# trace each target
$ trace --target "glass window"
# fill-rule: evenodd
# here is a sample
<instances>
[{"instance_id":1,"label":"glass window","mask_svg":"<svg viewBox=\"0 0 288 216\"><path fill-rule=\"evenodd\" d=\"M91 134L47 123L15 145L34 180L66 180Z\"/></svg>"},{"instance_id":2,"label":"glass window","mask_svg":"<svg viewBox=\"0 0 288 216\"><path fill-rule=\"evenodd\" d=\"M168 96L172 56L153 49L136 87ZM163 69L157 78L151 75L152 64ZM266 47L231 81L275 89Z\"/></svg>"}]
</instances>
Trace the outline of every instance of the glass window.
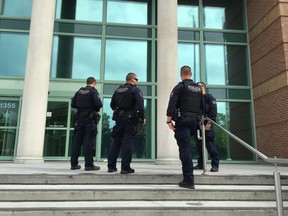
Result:
<instances>
[{"instance_id":1,"label":"glass window","mask_svg":"<svg viewBox=\"0 0 288 216\"><path fill-rule=\"evenodd\" d=\"M72 23L55 23L54 28L54 32L67 33L85 34L96 35L101 35L102 33L102 27L97 25L76 24Z\"/></svg>"},{"instance_id":2,"label":"glass window","mask_svg":"<svg viewBox=\"0 0 288 216\"><path fill-rule=\"evenodd\" d=\"M247 55L246 46L219 45L205 45L205 67L207 79L207 84L228 85L244 85L242 86L248 85L248 80Z\"/></svg>"},{"instance_id":3,"label":"glass window","mask_svg":"<svg viewBox=\"0 0 288 216\"><path fill-rule=\"evenodd\" d=\"M68 106L68 102L48 102L47 112L46 119L46 127L55 128L62 128L67 127L67 120Z\"/></svg>"},{"instance_id":4,"label":"glass window","mask_svg":"<svg viewBox=\"0 0 288 216\"><path fill-rule=\"evenodd\" d=\"M216 88L208 88L208 92L212 94L218 99L238 99L247 100L251 100L250 88L249 90L243 89L230 89L220 88L222 89Z\"/></svg>"},{"instance_id":5,"label":"glass window","mask_svg":"<svg viewBox=\"0 0 288 216\"><path fill-rule=\"evenodd\" d=\"M250 103L230 102L217 102L217 112L218 110L217 119L217 123L235 135L249 144L253 143L251 120L251 112ZM229 136L219 128L215 126L214 128L215 132L215 142L218 152L220 160L253 160L253 153L248 150L239 143Z\"/></svg>"},{"instance_id":6,"label":"glass window","mask_svg":"<svg viewBox=\"0 0 288 216\"><path fill-rule=\"evenodd\" d=\"M106 35L118 36L122 36L142 38L151 37L151 29L143 28L135 28L125 27L111 26L107 26L106 29Z\"/></svg>"},{"instance_id":7,"label":"glass window","mask_svg":"<svg viewBox=\"0 0 288 216\"><path fill-rule=\"evenodd\" d=\"M198 0L178 0L178 9L177 7L178 13L178 27L189 27L198 28L199 26L199 9L198 4L199 4Z\"/></svg>"},{"instance_id":8,"label":"glass window","mask_svg":"<svg viewBox=\"0 0 288 216\"><path fill-rule=\"evenodd\" d=\"M108 0L107 13L107 22L121 23L132 24L144 24L142 25L150 24L150 21L148 24L148 0L131 1L127 0Z\"/></svg>"},{"instance_id":9,"label":"glass window","mask_svg":"<svg viewBox=\"0 0 288 216\"><path fill-rule=\"evenodd\" d=\"M200 39L200 33L197 31L191 31L179 30L178 33L178 39L181 40L197 41L201 40Z\"/></svg>"},{"instance_id":10,"label":"glass window","mask_svg":"<svg viewBox=\"0 0 288 216\"><path fill-rule=\"evenodd\" d=\"M152 157L151 154L151 147L152 149L151 142L151 121L152 123L151 116L151 100L144 100L145 112L145 116L147 119L147 123L136 136L134 142L133 154L133 158L142 158L149 159ZM113 112L110 107L111 98L105 98L103 101L102 127L102 131L101 152L101 158L107 158L110 149L113 142L113 139L111 135L113 127L115 123L112 119Z\"/></svg>"},{"instance_id":11,"label":"glass window","mask_svg":"<svg viewBox=\"0 0 288 216\"><path fill-rule=\"evenodd\" d=\"M245 34L228 33L208 32L204 32L204 40L207 41L224 42L231 42L242 43L246 43L247 41L247 35Z\"/></svg>"},{"instance_id":12,"label":"glass window","mask_svg":"<svg viewBox=\"0 0 288 216\"><path fill-rule=\"evenodd\" d=\"M64 19L77 20L98 21L102 21L102 13L103 1L101 0L84 0L78 1L62 0L58 0L57 2L56 15L56 19Z\"/></svg>"},{"instance_id":13,"label":"glass window","mask_svg":"<svg viewBox=\"0 0 288 216\"><path fill-rule=\"evenodd\" d=\"M199 44L189 43L179 43L178 46L178 72L179 82L180 80L180 68L185 65L187 65L191 67L192 71L192 79L195 81L199 81L200 79L200 71L199 48Z\"/></svg>"},{"instance_id":14,"label":"glass window","mask_svg":"<svg viewBox=\"0 0 288 216\"><path fill-rule=\"evenodd\" d=\"M11 20L7 19L1 20L0 18L0 28L4 29L19 30L29 30L30 28L30 21L26 20Z\"/></svg>"},{"instance_id":15,"label":"glass window","mask_svg":"<svg viewBox=\"0 0 288 216\"><path fill-rule=\"evenodd\" d=\"M10 129L0 129L0 156L14 156L14 148L16 136L16 130Z\"/></svg>"},{"instance_id":16,"label":"glass window","mask_svg":"<svg viewBox=\"0 0 288 216\"><path fill-rule=\"evenodd\" d=\"M53 47L51 73L51 78L62 78L85 79L91 76L96 77L94 78L99 79L100 75L101 48L101 40L93 38L77 38L69 36L59 36L55 37L54 36Z\"/></svg>"},{"instance_id":17,"label":"glass window","mask_svg":"<svg viewBox=\"0 0 288 216\"><path fill-rule=\"evenodd\" d=\"M26 63L28 44L28 35L24 34L0 33L0 76L13 76L24 77L25 73Z\"/></svg>"},{"instance_id":18,"label":"glass window","mask_svg":"<svg viewBox=\"0 0 288 216\"><path fill-rule=\"evenodd\" d=\"M1 13L2 14L6 16L10 16L25 17L31 17L32 11L32 0L20 0L22 1L16 0L3 0L2 4L2 8Z\"/></svg>"},{"instance_id":19,"label":"glass window","mask_svg":"<svg viewBox=\"0 0 288 216\"><path fill-rule=\"evenodd\" d=\"M147 81L147 66L148 42L146 41L119 40L106 40L105 65L105 80L121 80L125 81L127 73L132 72L136 73L140 82L144 82Z\"/></svg>"},{"instance_id":20,"label":"glass window","mask_svg":"<svg viewBox=\"0 0 288 216\"><path fill-rule=\"evenodd\" d=\"M243 0L232 1L222 0L203 0L204 12L203 16L204 18L204 27L206 28L223 29L235 29L244 30L244 14L243 10L244 6Z\"/></svg>"},{"instance_id":21,"label":"glass window","mask_svg":"<svg viewBox=\"0 0 288 216\"><path fill-rule=\"evenodd\" d=\"M12 126L17 126L18 113L19 107L19 101L9 100L4 99L0 99L0 126L5 126L3 127Z\"/></svg>"},{"instance_id":22,"label":"glass window","mask_svg":"<svg viewBox=\"0 0 288 216\"><path fill-rule=\"evenodd\" d=\"M44 148L43 152L43 156L52 156L54 157L61 156L61 157L65 156L66 140L66 130L52 129L54 130L46 130L45 133Z\"/></svg>"}]
</instances>

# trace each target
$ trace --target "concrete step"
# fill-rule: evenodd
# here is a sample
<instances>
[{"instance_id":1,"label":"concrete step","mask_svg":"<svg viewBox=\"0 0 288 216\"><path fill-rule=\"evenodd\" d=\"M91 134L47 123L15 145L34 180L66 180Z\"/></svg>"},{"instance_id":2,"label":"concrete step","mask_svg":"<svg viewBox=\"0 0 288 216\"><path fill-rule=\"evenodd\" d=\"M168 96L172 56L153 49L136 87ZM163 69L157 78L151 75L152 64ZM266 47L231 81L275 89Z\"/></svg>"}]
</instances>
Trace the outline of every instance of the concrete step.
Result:
<instances>
[{"instance_id":1,"label":"concrete step","mask_svg":"<svg viewBox=\"0 0 288 216\"><path fill-rule=\"evenodd\" d=\"M122 215L129 216L157 216L164 215L170 216L174 215L181 216L213 216L217 215L226 216L273 216L277 216L276 203L272 201L263 202L253 201L200 201L183 200L179 201L99 201L68 201L60 202L56 201L52 202L0 202L0 216L6 216L10 215L17 216L46 216L50 215L57 216L78 216L97 215L106 216L111 215L118 216ZM284 216L288 216L288 202L284 202Z\"/></svg>"},{"instance_id":2,"label":"concrete step","mask_svg":"<svg viewBox=\"0 0 288 216\"><path fill-rule=\"evenodd\" d=\"M275 191L274 186L238 185L196 185L196 190L187 189L178 187L178 185L154 185L150 184L144 185L122 185L124 184L96 185L22 185L18 185L0 185L0 201L53 201L110 201L129 200L133 201L150 200L152 201L163 200L167 201L172 200L178 201L183 200L198 201L196 200L209 201L238 201L275 201ZM288 186L282 186L282 194L283 200L288 201Z\"/></svg>"},{"instance_id":3,"label":"concrete step","mask_svg":"<svg viewBox=\"0 0 288 216\"><path fill-rule=\"evenodd\" d=\"M176 184L183 179L181 174L147 174L143 173L137 174L122 175L118 173L113 174L92 172L80 172L73 174L49 174L45 173L41 174L0 174L0 184L59 184L57 185L66 184L77 184L81 185L86 184ZM234 174L226 175L220 174L202 175L197 173L195 176L195 184L198 185L267 185L274 185L274 179L273 174L269 175L232 175ZM288 175L281 175L281 185L288 185Z\"/></svg>"}]
</instances>

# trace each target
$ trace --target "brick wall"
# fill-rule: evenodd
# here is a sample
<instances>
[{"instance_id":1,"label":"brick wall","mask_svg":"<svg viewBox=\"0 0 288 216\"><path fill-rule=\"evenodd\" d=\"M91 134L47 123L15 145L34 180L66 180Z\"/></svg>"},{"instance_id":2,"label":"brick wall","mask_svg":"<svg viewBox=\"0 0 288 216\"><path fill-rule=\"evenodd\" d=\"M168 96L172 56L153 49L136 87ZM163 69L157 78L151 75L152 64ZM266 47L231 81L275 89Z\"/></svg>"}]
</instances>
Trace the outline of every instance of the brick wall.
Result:
<instances>
[{"instance_id":1,"label":"brick wall","mask_svg":"<svg viewBox=\"0 0 288 216\"><path fill-rule=\"evenodd\" d=\"M258 150L270 157L275 157L288 158L288 114L288 87L287 83L288 63L288 0L247 0L247 10L251 60L252 80L254 95L254 102L257 142Z\"/></svg>"}]
</instances>

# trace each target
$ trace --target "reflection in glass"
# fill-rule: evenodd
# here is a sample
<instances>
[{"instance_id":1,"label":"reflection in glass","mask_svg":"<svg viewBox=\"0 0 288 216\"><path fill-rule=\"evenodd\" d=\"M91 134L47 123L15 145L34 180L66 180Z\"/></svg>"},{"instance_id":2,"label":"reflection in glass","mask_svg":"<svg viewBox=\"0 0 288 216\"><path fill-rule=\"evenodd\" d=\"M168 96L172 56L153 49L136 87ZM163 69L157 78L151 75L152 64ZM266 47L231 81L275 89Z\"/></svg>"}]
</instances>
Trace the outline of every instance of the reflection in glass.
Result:
<instances>
[{"instance_id":1,"label":"reflection in glass","mask_svg":"<svg viewBox=\"0 0 288 216\"><path fill-rule=\"evenodd\" d=\"M178 0L178 27L189 27L198 28L199 26L199 22L198 1L184 1Z\"/></svg>"},{"instance_id":2,"label":"reflection in glass","mask_svg":"<svg viewBox=\"0 0 288 216\"><path fill-rule=\"evenodd\" d=\"M1 14L6 15L4 16L9 16L26 17L31 17L32 11L32 0L20 0L22 1L16 0L3 0L2 3L2 7Z\"/></svg>"},{"instance_id":3,"label":"reflection in glass","mask_svg":"<svg viewBox=\"0 0 288 216\"><path fill-rule=\"evenodd\" d=\"M217 102L217 108L218 112L217 117L217 122L218 124L249 144L253 145L252 131L251 118L250 103L224 102ZM215 126L214 128L215 134L215 142L218 152L220 160L253 160L253 154L239 143L233 139L224 132L219 128Z\"/></svg>"},{"instance_id":4,"label":"reflection in glass","mask_svg":"<svg viewBox=\"0 0 288 216\"><path fill-rule=\"evenodd\" d=\"M13 76L24 77L25 75L26 62L28 45L28 35L24 34L0 33L0 76ZM17 63L14 62L17 61Z\"/></svg>"},{"instance_id":5,"label":"reflection in glass","mask_svg":"<svg viewBox=\"0 0 288 216\"><path fill-rule=\"evenodd\" d=\"M141 24L145 25L151 23L148 23L148 0L133 1L125 0L108 0L107 13L107 22L121 23L132 24Z\"/></svg>"},{"instance_id":6,"label":"reflection in glass","mask_svg":"<svg viewBox=\"0 0 288 216\"><path fill-rule=\"evenodd\" d=\"M228 85L244 85L242 86L248 85L248 70L246 62L247 56L246 46L212 45L205 45L205 65L207 80L207 84Z\"/></svg>"},{"instance_id":7,"label":"reflection in glass","mask_svg":"<svg viewBox=\"0 0 288 216\"><path fill-rule=\"evenodd\" d=\"M246 43L247 41L247 35L245 34L227 33L209 32L204 32L204 40L206 41L223 42L231 42L242 43Z\"/></svg>"},{"instance_id":8,"label":"reflection in glass","mask_svg":"<svg viewBox=\"0 0 288 216\"><path fill-rule=\"evenodd\" d=\"M15 101L11 100L0 99L0 126L6 126L4 127L11 126L17 126L18 113L19 107L19 101Z\"/></svg>"},{"instance_id":9,"label":"reflection in glass","mask_svg":"<svg viewBox=\"0 0 288 216\"><path fill-rule=\"evenodd\" d=\"M66 0L58 0L57 2L56 15L56 19L67 19L76 20L97 21L102 21L102 13L103 1L101 0L80 0L76 1Z\"/></svg>"},{"instance_id":10,"label":"reflection in glass","mask_svg":"<svg viewBox=\"0 0 288 216\"><path fill-rule=\"evenodd\" d=\"M146 100L144 101L145 111L145 116L147 119L148 124L144 126L141 130L136 136L134 140L133 158L140 158L151 159L151 112L151 102L150 100ZM101 158L107 158L109 152L112 144L113 144L113 139L111 133L115 123L112 119L113 111L111 110L110 105L111 99L109 98L105 98L103 102L102 126L102 130L101 151ZM121 153L120 156L121 158Z\"/></svg>"},{"instance_id":11,"label":"reflection in glass","mask_svg":"<svg viewBox=\"0 0 288 216\"><path fill-rule=\"evenodd\" d=\"M200 67L199 56L199 44L189 43L179 43L178 46L178 75L179 81L181 80L180 77L180 68L185 65L187 65L191 67L192 71L192 79L195 81L200 81L200 70L199 65Z\"/></svg>"},{"instance_id":12,"label":"reflection in glass","mask_svg":"<svg viewBox=\"0 0 288 216\"><path fill-rule=\"evenodd\" d=\"M147 41L117 40L106 40L106 49L105 56L106 54L105 63L105 80L123 80L125 83L125 80L127 73L132 72L136 73L140 82L147 82L147 45L148 45Z\"/></svg>"},{"instance_id":13,"label":"reflection in glass","mask_svg":"<svg viewBox=\"0 0 288 216\"><path fill-rule=\"evenodd\" d=\"M47 112L46 119L46 127L55 128L62 128L67 127L67 120L68 106L68 102L48 102Z\"/></svg>"},{"instance_id":14,"label":"reflection in glass","mask_svg":"<svg viewBox=\"0 0 288 216\"><path fill-rule=\"evenodd\" d=\"M204 12L203 11L204 23L204 27L206 28L223 29L236 29L243 30L245 21L244 20L244 15L243 11L244 5L243 0L232 1L222 0L203 0Z\"/></svg>"},{"instance_id":15,"label":"reflection in glass","mask_svg":"<svg viewBox=\"0 0 288 216\"><path fill-rule=\"evenodd\" d=\"M236 89L218 88L209 88L208 91L212 94L218 99L236 99L247 100L251 100L251 94L249 89Z\"/></svg>"},{"instance_id":16,"label":"reflection in glass","mask_svg":"<svg viewBox=\"0 0 288 216\"><path fill-rule=\"evenodd\" d=\"M16 133L16 130L8 129L0 129L0 156L14 156L14 149Z\"/></svg>"},{"instance_id":17,"label":"reflection in glass","mask_svg":"<svg viewBox=\"0 0 288 216\"><path fill-rule=\"evenodd\" d=\"M52 59L51 74L51 78L66 78L81 79L85 79L90 76L92 76L99 80L100 75L101 43L101 39L89 38L76 38L68 36L60 36L58 37L54 37Z\"/></svg>"},{"instance_id":18,"label":"reflection in glass","mask_svg":"<svg viewBox=\"0 0 288 216\"><path fill-rule=\"evenodd\" d=\"M66 138L66 130L62 130L56 129L50 130L46 129L45 134L44 147L43 156L51 156L55 157L60 156L62 157L65 156Z\"/></svg>"}]
</instances>

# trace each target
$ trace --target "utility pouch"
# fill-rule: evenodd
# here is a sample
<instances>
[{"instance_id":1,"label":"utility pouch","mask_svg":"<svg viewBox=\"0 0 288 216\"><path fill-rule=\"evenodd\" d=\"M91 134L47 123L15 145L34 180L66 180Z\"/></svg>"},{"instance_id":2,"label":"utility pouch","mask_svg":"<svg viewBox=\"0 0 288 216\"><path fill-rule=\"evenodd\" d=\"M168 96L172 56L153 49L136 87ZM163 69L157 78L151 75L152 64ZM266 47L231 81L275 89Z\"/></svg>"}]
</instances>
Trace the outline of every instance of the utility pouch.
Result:
<instances>
[{"instance_id":1,"label":"utility pouch","mask_svg":"<svg viewBox=\"0 0 288 216\"><path fill-rule=\"evenodd\" d=\"M177 121L178 121L181 116L181 113L179 108L178 108L174 110L174 112L172 116L172 120L176 122Z\"/></svg>"}]
</instances>

